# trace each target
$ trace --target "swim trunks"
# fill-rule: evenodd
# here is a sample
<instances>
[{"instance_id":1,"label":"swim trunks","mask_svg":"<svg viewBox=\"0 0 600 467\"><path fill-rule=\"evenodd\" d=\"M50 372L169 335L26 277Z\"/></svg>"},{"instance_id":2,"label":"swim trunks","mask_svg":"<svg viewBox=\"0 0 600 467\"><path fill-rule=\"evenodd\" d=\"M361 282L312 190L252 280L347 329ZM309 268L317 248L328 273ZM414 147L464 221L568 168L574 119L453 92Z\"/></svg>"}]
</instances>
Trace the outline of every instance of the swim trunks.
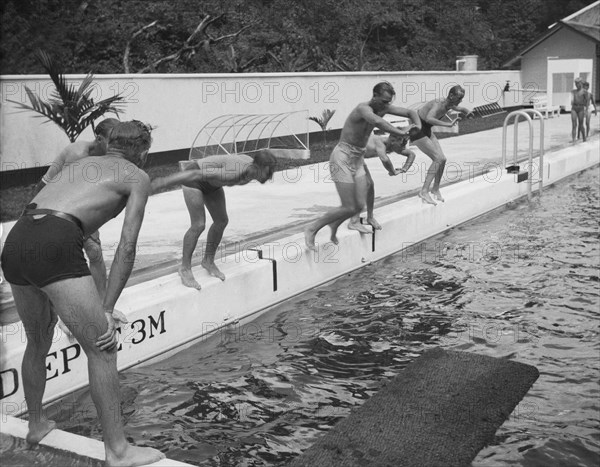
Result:
<instances>
[{"instance_id":1,"label":"swim trunks","mask_svg":"<svg viewBox=\"0 0 600 467\"><path fill-rule=\"evenodd\" d=\"M332 151L329 162L329 169L331 174L331 178L334 182L353 183L358 178L366 176L364 168L364 156L367 148L362 148L343 142L339 142Z\"/></svg>"},{"instance_id":2,"label":"swim trunks","mask_svg":"<svg viewBox=\"0 0 600 467\"><path fill-rule=\"evenodd\" d=\"M26 209L7 236L1 256L2 269L6 280L12 284L24 286L31 285L42 287L64 279L81 277L91 275L83 253L83 233L80 220L74 216L63 212L40 209ZM38 214L44 216L35 219Z\"/></svg>"},{"instance_id":3,"label":"swim trunks","mask_svg":"<svg viewBox=\"0 0 600 467\"><path fill-rule=\"evenodd\" d=\"M201 181L196 184L196 188L198 189L205 195L213 193L224 187L220 186L215 186L208 182L204 181ZM198 169L198 164L194 161L179 161L180 170L183 171L190 170L194 170Z\"/></svg>"},{"instance_id":4,"label":"swim trunks","mask_svg":"<svg viewBox=\"0 0 600 467\"><path fill-rule=\"evenodd\" d=\"M432 134L432 126L426 122L419 116L421 123L421 130L414 127L409 130L410 141L413 142L424 137L430 138Z\"/></svg>"},{"instance_id":5,"label":"swim trunks","mask_svg":"<svg viewBox=\"0 0 600 467\"><path fill-rule=\"evenodd\" d=\"M224 187L212 185L208 182L204 181L201 181L197 183L197 185L198 189L205 195L213 193L218 190L223 188Z\"/></svg>"}]
</instances>

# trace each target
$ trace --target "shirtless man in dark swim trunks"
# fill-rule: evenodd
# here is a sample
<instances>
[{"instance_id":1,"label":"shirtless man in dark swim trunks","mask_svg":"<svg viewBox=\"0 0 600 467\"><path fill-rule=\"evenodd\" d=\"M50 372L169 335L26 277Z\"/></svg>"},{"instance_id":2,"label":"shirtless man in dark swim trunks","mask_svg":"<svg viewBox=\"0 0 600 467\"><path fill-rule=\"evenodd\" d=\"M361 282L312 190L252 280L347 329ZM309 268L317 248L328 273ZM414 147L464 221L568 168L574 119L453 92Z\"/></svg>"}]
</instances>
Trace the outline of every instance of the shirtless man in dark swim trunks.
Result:
<instances>
[{"instance_id":1,"label":"shirtless man in dark swim trunks","mask_svg":"<svg viewBox=\"0 0 600 467\"><path fill-rule=\"evenodd\" d=\"M107 150L108 137L111 129L121 122L114 118L106 118L99 123L95 128L95 139L91 141L76 141L70 144L64 149L60 153L53 161L45 174L37 185L35 191L36 194L49 183L53 183L59 175L65 165L74 163L85 157L92 156L101 156L105 154ZM107 274L98 231L92 233L84 239L84 249L89 261L89 266L93 279L102 298L106 289Z\"/></svg>"},{"instance_id":2,"label":"shirtless man in dark swim trunks","mask_svg":"<svg viewBox=\"0 0 600 467\"><path fill-rule=\"evenodd\" d=\"M331 178L335 183L342 205L329 211L309 226L304 233L307 248L316 251L315 238L318 231L328 224L331 229L331 240L334 244L338 244L337 231L342 222L361 212L365 205L368 188L366 173L364 167L364 156L369 138L375 127L394 135L405 137L408 133L397 128L382 118L385 114L390 114L410 118L419 130L421 125L416 111L390 105L396 93L389 82L381 82L374 87L371 100L360 104L351 111L344 124L338 145L333 150L330 159ZM366 227L361 225L361 230L369 231Z\"/></svg>"},{"instance_id":3,"label":"shirtless man in dark swim trunks","mask_svg":"<svg viewBox=\"0 0 600 467\"><path fill-rule=\"evenodd\" d=\"M85 164L64 167L61 177L50 183L37 194L8 234L1 256L3 275L10 284L16 307L27 335L27 344L22 366L24 392L29 414L28 443L37 444L55 427L55 423L43 416L42 401L46 383L46 356L51 346L57 313L81 345L88 359L90 390L102 426L107 466L136 466L150 464L165 456L155 449L130 445L125 435L121 416L118 372L116 364L118 339L113 310L133 267L137 240L150 190L149 176L138 168L143 164L151 144L150 129L140 122L132 121L116 125L110 133L107 155L88 158L97 167L100 179L91 184L85 173ZM110 272L105 297L100 298L83 253L83 240L124 209L125 215L120 240Z\"/></svg>"},{"instance_id":4,"label":"shirtless man in dark swim trunks","mask_svg":"<svg viewBox=\"0 0 600 467\"><path fill-rule=\"evenodd\" d=\"M200 236L205 229L206 219L205 207L212 217L213 223L209 229L203 257L201 265L212 275L225 281L225 275L219 270L214 261L217 250L228 222L225 195L223 187L248 184L252 179L263 183L272 178L276 164L276 158L267 150L260 150L253 157L243 154L211 156L191 161L180 162L181 173L152 182L154 191L162 189L167 185L182 184L184 197L191 221L191 226L184 235L182 261L179 272L183 284L188 287L202 289L192 274L192 256Z\"/></svg>"},{"instance_id":5,"label":"shirtless man in dark swim trunks","mask_svg":"<svg viewBox=\"0 0 600 467\"><path fill-rule=\"evenodd\" d=\"M430 187L433 181L431 192L438 201L444 201L439 189L446 162L446 158L436 137L431 130L433 126L451 127L456 124L458 120L451 122L441 120L450 109L465 115L471 115L471 111L458 105L464 97L465 93L464 89L458 85L451 88L447 98L433 100L428 102L417 111L422 125L420 130L410 129L410 141L429 157L433 161L427 172L424 184L418 195L423 201L434 205L438 204L430 197Z\"/></svg>"}]
</instances>

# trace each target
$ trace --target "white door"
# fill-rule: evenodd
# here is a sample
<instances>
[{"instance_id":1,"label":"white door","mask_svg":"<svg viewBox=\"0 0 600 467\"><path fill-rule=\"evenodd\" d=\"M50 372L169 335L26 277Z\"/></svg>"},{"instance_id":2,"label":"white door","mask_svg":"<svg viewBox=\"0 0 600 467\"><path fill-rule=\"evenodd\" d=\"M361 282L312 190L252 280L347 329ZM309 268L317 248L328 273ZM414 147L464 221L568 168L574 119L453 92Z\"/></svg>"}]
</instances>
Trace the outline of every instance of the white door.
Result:
<instances>
[{"instance_id":1,"label":"white door","mask_svg":"<svg viewBox=\"0 0 600 467\"><path fill-rule=\"evenodd\" d=\"M547 78L548 102L548 106L557 105L570 112L571 104L571 92L575 87L574 82L575 78L580 77L585 81L591 82L592 76L593 59L558 59L548 58L548 73Z\"/></svg>"}]
</instances>

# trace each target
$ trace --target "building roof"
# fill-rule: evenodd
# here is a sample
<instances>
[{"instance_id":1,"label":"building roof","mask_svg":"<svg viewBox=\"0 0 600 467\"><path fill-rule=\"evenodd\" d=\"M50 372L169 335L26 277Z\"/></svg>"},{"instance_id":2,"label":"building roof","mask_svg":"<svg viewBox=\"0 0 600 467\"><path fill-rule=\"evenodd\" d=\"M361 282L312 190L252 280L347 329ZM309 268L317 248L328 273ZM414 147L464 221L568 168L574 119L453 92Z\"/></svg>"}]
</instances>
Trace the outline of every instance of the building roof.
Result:
<instances>
[{"instance_id":1,"label":"building roof","mask_svg":"<svg viewBox=\"0 0 600 467\"><path fill-rule=\"evenodd\" d=\"M589 39L600 44L600 0L597 1L549 26L547 31L535 39L503 64L504 67L512 66L521 60L523 55L554 34L561 29L566 28L584 36Z\"/></svg>"}]
</instances>

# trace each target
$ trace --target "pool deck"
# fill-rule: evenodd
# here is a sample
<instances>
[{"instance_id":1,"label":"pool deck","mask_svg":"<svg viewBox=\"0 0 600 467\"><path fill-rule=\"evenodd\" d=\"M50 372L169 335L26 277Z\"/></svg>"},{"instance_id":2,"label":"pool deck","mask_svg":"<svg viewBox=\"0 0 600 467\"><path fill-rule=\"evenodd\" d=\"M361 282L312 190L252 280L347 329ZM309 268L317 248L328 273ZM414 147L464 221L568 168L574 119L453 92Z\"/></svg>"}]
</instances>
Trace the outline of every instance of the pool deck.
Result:
<instances>
[{"instance_id":1,"label":"pool deck","mask_svg":"<svg viewBox=\"0 0 600 467\"><path fill-rule=\"evenodd\" d=\"M255 181L245 186L225 188L229 221L216 260L217 264L227 255L235 254L255 244L264 244L302 231L309 222L329 209L339 205L339 197L329 176L328 163L318 163L275 173L273 180L261 185ZM180 261L183 235L189 227L189 219L181 189L152 196L149 200L143 224L139 235L136 262L128 286L176 272ZM491 130L439 140L448 160L442 187L479 175L483 170L490 170L490 178L499 169L502 156L502 127ZM390 177L378 158L368 158L366 162L375 183L375 215L377 219L377 208L417 194L431 160L415 147L411 147L417 156L414 164L407 174ZM571 123L568 114L544 120L544 147L547 152L570 146ZM106 264L110 267L120 236L124 212L101 227L100 232ZM518 158L526 158L529 142L528 129L525 122L521 121L518 134L519 144ZM597 116L592 116L592 133L587 143L578 142L574 144L594 144L599 147L598 131L599 121ZM0 307L13 307L7 284L1 283L0 288ZM513 143L513 124L507 130L507 158L510 162L514 157ZM201 237L193 259L194 266L200 263L206 230ZM534 157L538 156L539 140L539 120L534 120ZM208 280L215 280L201 269L196 278L201 285ZM316 243L328 241L329 229L325 228L317 236ZM390 154L395 166L400 167L405 159L402 155ZM2 223L3 241L14 222ZM435 209L445 209L441 202ZM211 221L207 214L207 231Z\"/></svg>"}]
</instances>

